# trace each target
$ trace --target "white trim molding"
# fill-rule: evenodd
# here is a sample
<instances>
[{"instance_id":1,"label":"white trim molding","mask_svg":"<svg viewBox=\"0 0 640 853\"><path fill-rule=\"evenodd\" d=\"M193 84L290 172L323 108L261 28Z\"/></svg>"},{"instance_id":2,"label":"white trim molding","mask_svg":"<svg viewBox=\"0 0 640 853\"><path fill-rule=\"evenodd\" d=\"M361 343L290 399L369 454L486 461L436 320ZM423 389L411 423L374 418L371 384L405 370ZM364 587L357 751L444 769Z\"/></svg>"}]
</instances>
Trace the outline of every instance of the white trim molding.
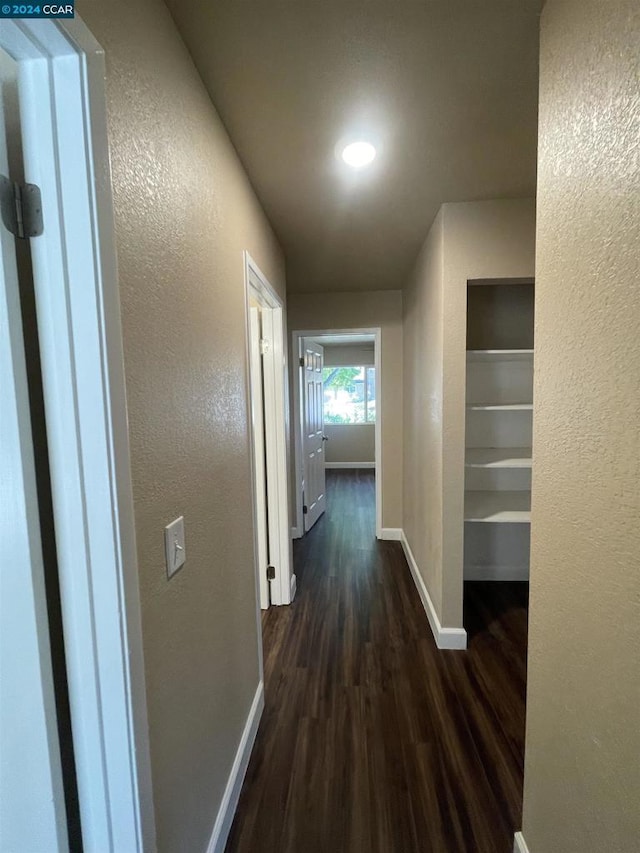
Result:
<instances>
[{"instance_id":1,"label":"white trim molding","mask_svg":"<svg viewBox=\"0 0 640 853\"><path fill-rule=\"evenodd\" d=\"M245 725L227 783L207 849L207 853L223 853L226 844L240 796L242 786L246 773L265 703L264 694L264 683L260 680Z\"/></svg>"},{"instance_id":2,"label":"white trim molding","mask_svg":"<svg viewBox=\"0 0 640 853\"><path fill-rule=\"evenodd\" d=\"M325 462L325 469L375 469L377 463L373 462Z\"/></svg>"},{"instance_id":3,"label":"white trim molding","mask_svg":"<svg viewBox=\"0 0 640 853\"><path fill-rule=\"evenodd\" d=\"M467 632L462 628L450 628L441 626L438 616L404 532L401 531L401 541L404 553L428 619L438 649L461 650L467 649Z\"/></svg>"},{"instance_id":4,"label":"white trim molding","mask_svg":"<svg viewBox=\"0 0 640 853\"><path fill-rule=\"evenodd\" d=\"M403 532L401 528L382 528L380 532L380 539L387 541L402 541L402 536Z\"/></svg>"},{"instance_id":5,"label":"white trim molding","mask_svg":"<svg viewBox=\"0 0 640 853\"><path fill-rule=\"evenodd\" d=\"M515 833L514 840L514 853L529 853L529 849L523 835L520 831Z\"/></svg>"}]
</instances>

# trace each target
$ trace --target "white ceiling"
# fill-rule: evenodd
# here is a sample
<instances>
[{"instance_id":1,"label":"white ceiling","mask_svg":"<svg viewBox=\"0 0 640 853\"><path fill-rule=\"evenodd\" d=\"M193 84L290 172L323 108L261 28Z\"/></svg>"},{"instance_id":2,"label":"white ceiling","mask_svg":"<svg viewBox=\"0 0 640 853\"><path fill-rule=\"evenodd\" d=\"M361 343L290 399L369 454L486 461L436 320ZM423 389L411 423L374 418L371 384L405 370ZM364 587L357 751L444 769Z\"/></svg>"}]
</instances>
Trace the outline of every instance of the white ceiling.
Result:
<instances>
[{"instance_id":1,"label":"white ceiling","mask_svg":"<svg viewBox=\"0 0 640 853\"><path fill-rule=\"evenodd\" d=\"M270 0L166 0L286 253L288 286L293 291L395 289L402 286L441 202L534 195L535 187L537 121L538 21L542 0ZM372 167L355 173L334 156L337 143L354 136L366 137L380 148Z\"/></svg>"}]
</instances>

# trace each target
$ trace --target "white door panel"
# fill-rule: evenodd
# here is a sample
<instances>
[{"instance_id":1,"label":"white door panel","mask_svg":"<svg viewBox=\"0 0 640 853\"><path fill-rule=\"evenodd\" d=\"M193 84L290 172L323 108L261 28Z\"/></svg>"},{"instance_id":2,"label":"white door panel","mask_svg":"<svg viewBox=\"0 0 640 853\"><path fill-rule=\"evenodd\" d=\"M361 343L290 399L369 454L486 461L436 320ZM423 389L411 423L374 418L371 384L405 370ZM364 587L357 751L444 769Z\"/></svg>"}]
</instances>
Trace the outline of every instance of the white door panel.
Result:
<instances>
[{"instance_id":1,"label":"white door panel","mask_svg":"<svg viewBox=\"0 0 640 853\"><path fill-rule=\"evenodd\" d=\"M302 343L304 353L302 366L304 377L303 386L304 394L303 409L304 417L303 430L304 482L304 504L307 508L304 517L304 528L306 533L326 510L324 444L323 425L323 347L305 338Z\"/></svg>"},{"instance_id":2,"label":"white door panel","mask_svg":"<svg viewBox=\"0 0 640 853\"><path fill-rule=\"evenodd\" d=\"M57 729L34 460L14 237L0 221L0 515L3 555L0 567L0 850L5 851L45 850L54 853L68 849L62 776ZM16 64L0 51L0 172L7 177L20 177L9 173L5 127L11 129L13 143L20 130L15 113L7 114L10 103L16 110Z\"/></svg>"}]
</instances>

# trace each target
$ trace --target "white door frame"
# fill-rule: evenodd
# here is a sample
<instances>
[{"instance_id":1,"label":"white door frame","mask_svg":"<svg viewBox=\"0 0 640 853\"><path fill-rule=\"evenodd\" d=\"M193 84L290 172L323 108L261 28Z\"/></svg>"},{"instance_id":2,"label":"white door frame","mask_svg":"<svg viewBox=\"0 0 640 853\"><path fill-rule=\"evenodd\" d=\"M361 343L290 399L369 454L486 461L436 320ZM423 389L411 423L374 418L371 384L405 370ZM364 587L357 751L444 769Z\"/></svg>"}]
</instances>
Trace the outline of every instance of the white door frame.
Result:
<instances>
[{"instance_id":1,"label":"white door frame","mask_svg":"<svg viewBox=\"0 0 640 853\"><path fill-rule=\"evenodd\" d=\"M252 475L252 484L255 527L255 537L257 584L260 609L265 610L270 607L270 582L267 577L268 553L267 505L265 447L265 426L262 369L262 336L260 314L260 308L249 304L249 375L248 379L253 470Z\"/></svg>"},{"instance_id":2,"label":"white door frame","mask_svg":"<svg viewBox=\"0 0 640 853\"><path fill-rule=\"evenodd\" d=\"M71 716L84 848L86 852L155 851L155 829L152 798L133 505L111 183L107 137L104 53L78 16L70 21L4 19L0 25L0 47L18 62L25 178L41 188L45 233L31 241L40 345Z\"/></svg>"},{"instance_id":3,"label":"white door frame","mask_svg":"<svg viewBox=\"0 0 640 853\"><path fill-rule=\"evenodd\" d=\"M304 535L303 498L302 490L303 472L302 429L301 431L302 415L301 372L300 363L302 340L306 337L319 337L327 335L348 335L365 334L374 336L374 364L376 372L375 475L376 510L376 539L382 539L382 415L381 392L382 383L381 360L381 327L365 328L298 330L292 332L292 352L294 357L292 416L294 420L295 522L291 532L292 538L300 538Z\"/></svg>"},{"instance_id":4,"label":"white door frame","mask_svg":"<svg viewBox=\"0 0 640 853\"><path fill-rule=\"evenodd\" d=\"M287 387L287 357L285 343L285 320L283 303L249 253L245 251L245 304L247 347L247 363L249 364L250 330L249 325L249 297L251 296L262 305L263 336L269 344L263 356L264 405L269 546L270 559L275 568L275 577L270 583L271 603L275 605L289 605L295 596L296 579L292 571L292 546L290 534L289 493L287 458L288 410ZM257 488L255 466L252 462L254 529L258 533L256 504ZM252 448L254 444L252 419L249 415ZM256 543L256 580L259 568Z\"/></svg>"}]
</instances>

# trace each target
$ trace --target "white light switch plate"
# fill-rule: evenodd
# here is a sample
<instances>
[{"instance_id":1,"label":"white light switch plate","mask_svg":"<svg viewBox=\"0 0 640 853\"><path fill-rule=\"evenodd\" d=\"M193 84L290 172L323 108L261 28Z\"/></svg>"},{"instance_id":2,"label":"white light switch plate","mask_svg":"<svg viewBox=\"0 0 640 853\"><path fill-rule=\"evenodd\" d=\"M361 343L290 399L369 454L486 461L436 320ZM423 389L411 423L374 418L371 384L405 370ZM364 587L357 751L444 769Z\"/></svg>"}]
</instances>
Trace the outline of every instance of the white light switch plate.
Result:
<instances>
[{"instance_id":1,"label":"white light switch plate","mask_svg":"<svg viewBox=\"0 0 640 853\"><path fill-rule=\"evenodd\" d=\"M184 522L184 517L181 516L170 524L165 527L165 552L168 579L185 564L186 557Z\"/></svg>"}]
</instances>

